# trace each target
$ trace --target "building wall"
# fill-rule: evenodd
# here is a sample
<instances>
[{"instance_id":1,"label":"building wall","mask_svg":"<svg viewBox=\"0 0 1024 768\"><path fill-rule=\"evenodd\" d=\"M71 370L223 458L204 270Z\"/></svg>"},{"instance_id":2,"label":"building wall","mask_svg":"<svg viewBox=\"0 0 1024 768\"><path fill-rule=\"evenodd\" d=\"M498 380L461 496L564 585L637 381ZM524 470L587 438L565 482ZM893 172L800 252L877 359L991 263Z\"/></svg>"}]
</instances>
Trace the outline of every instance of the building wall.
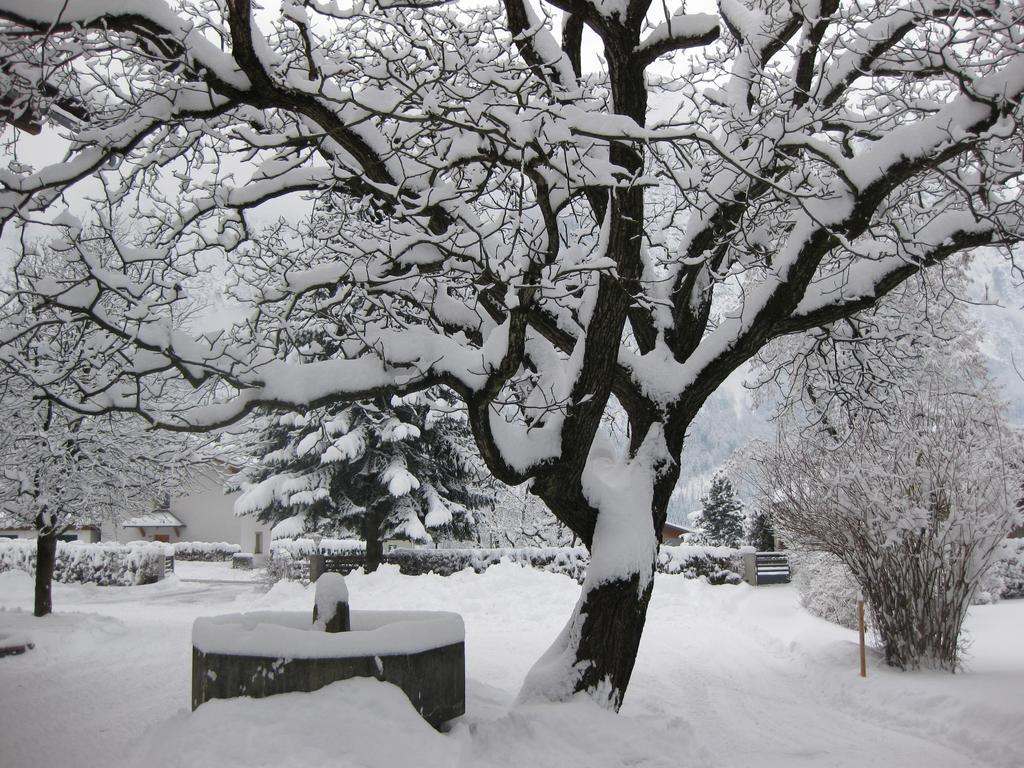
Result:
<instances>
[{"instance_id":1,"label":"building wall","mask_svg":"<svg viewBox=\"0 0 1024 768\"><path fill-rule=\"evenodd\" d=\"M186 525L178 530L178 536L172 528L145 528L145 536L136 528L124 528L119 525L116 532L117 540L122 542L143 539L152 540L155 533L168 535L170 542L183 541L224 542L240 545L243 552L255 553L258 533L262 536L262 553L266 553L270 542L270 525L262 524L253 517L235 517L233 508L234 502L240 494L224 494L223 487L227 474L214 467L203 472L188 495L171 497L169 511Z\"/></svg>"}]
</instances>

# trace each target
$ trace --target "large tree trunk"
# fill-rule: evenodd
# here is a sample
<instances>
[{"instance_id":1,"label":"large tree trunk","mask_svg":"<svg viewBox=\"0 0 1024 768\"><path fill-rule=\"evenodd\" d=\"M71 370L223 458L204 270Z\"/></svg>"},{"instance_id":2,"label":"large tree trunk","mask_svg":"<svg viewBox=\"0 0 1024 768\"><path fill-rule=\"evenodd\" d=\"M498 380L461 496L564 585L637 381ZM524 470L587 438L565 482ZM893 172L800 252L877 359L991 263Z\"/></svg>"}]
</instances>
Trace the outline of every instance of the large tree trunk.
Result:
<instances>
[{"instance_id":1,"label":"large tree trunk","mask_svg":"<svg viewBox=\"0 0 1024 768\"><path fill-rule=\"evenodd\" d=\"M631 458L626 462L594 452L582 477L582 489L596 517L589 536L580 532L590 552L590 562L577 605L561 634L528 674L519 700L545 699L559 701L584 692L604 706L617 711L621 705L633 671L652 593L661 530L666 518L667 505L678 476L678 464L667 457L661 426L646 425L631 447ZM560 508L560 519L574 519Z\"/></svg>"},{"instance_id":2,"label":"large tree trunk","mask_svg":"<svg viewBox=\"0 0 1024 768\"><path fill-rule=\"evenodd\" d=\"M610 487L615 492L601 495L608 504L599 512L592 539L589 543L591 559L578 602L569 621L555 642L529 673L519 699L565 700L578 693L586 692L602 705L617 711L621 704L633 670L652 592L658 544L654 523L660 515L652 516L650 486L643 488L630 483L617 483L613 480ZM605 472L604 477L615 478L615 472Z\"/></svg>"},{"instance_id":3,"label":"large tree trunk","mask_svg":"<svg viewBox=\"0 0 1024 768\"><path fill-rule=\"evenodd\" d=\"M578 693L586 692L604 706L617 711L621 705L633 670L653 589L653 561L647 573L635 573L627 578L592 583L589 575L570 620L555 642L531 670L520 694L520 701L540 699L563 701Z\"/></svg>"},{"instance_id":4,"label":"large tree trunk","mask_svg":"<svg viewBox=\"0 0 1024 768\"><path fill-rule=\"evenodd\" d=\"M58 538L56 532L40 532L37 538L34 615L38 617L48 615L52 610L52 581L55 565L57 544Z\"/></svg>"},{"instance_id":5,"label":"large tree trunk","mask_svg":"<svg viewBox=\"0 0 1024 768\"><path fill-rule=\"evenodd\" d=\"M371 510L366 513L363 522L363 535L366 546L364 568L364 572L370 573L376 570L382 562L383 554L383 543L380 536L381 515Z\"/></svg>"}]
</instances>

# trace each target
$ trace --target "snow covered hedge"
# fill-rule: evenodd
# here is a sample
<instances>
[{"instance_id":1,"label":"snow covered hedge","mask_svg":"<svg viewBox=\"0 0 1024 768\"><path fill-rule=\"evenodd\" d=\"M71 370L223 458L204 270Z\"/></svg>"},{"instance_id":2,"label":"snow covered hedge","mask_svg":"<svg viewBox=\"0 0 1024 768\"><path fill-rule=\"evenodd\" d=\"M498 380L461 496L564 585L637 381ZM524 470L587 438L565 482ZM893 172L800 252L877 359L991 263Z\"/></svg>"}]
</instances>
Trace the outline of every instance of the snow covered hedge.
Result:
<instances>
[{"instance_id":1,"label":"snow covered hedge","mask_svg":"<svg viewBox=\"0 0 1024 768\"><path fill-rule=\"evenodd\" d=\"M383 562L399 566L401 574L412 575L431 573L448 576L468 568L480 573L503 559L524 566L565 575L582 583L589 561L589 555L585 547L525 547L519 548L399 549L384 554ZM682 575L687 578L706 577L711 584L738 584L741 580L738 550L721 547L679 546L663 548L659 557L658 572ZM308 580L308 557L314 550L310 539L276 540L271 546L267 577L273 581L283 579ZM357 540L323 539L320 548L325 554L351 555L364 552L364 543Z\"/></svg>"},{"instance_id":2,"label":"snow covered hedge","mask_svg":"<svg viewBox=\"0 0 1024 768\"><path fill-rule=\"evenodd\" d=\"M975 601L981 603L990 603L1002 599L1024 598L1024 539L1006 539L1001 545L995 561L983 578Z\"/></svg>"},{"instance_id":3,"label":"snow covered hedge","mask_svg":"<svg viewBox=\"0 0 1024 768\"><path fill-rule=\"evenodd\" d=\"M308 538L297 538L295 539L275 539L271 545L271 555L285 551L295 558L304 558L313 553L316 548L312 539ZM355 539L322 538L319 544L319 551L323 554L348 554L365 551L365 542Z\"/></svg>"},{"instance_id":4,"label":"snow covered hedge","mask_svg":"<svg viewBox=\"0 0 1024 768\"><path fill-rule=\"evenodd\" d=\"M223 542L178 542L173 545L175 559L186 561L228 561L232 559L233 555L241 551L240 545Z\"/></svg>"},{"instance_id":5,"label":"snow covered hedge","mask_svg":"<svg viewBox=\"0 0 1024 768\"><path fill-rule=\"evenodd\" d=\"M742 580L742 562L740 550L725 547L681 545L661 548L657 567L658 572L669 574L680 574L687 578L706 578L712 585L727 584L739 584Z\"/></svg>"},{"instance_id":6,"label":"snow covered hedge","mask_svg":"<svg viewBox=\"0 0 1024 768\"><path fill-rule=\"evenodd\" d=\"M173 548L160 542L133 542L128 544L106 543L87 544L58 542L53 580L66 583L93 583L100 586L129 586L153 583L164 578L164 556L173 556ZM17 569L34 574L36 558L36 541L29 539L0 540L0 572Z\"/></svg>"},{"instance_id":7,"label":"snow covered hedge","mask_svg":"<svg viewBox=\"0 0 1024 768\"><path fill-rule=\"evenodd\" d=\"M811 614L851 629L857 627L856 601L860 590L849 570L838 557L824 552L789 550L788 554L793 575L792 579L796 587L803 607Z\"/></svg>"},{"instance_id":8,"label":"snow covered hedge","mask_svg":"<svg viewBox=\"0 0 1024 768\"><path fill-rule=\"evenodd\" d=\"M522 566L562 574L582 582L590 558L584 547L540 548L526 548L454 549L401 549L385 554L385 562L398 565L401 573L408 575L432 573L445 576L470 568L477 573L481 573L491 566L501 562L503 558Z\"/></svg>"}]
</instances>

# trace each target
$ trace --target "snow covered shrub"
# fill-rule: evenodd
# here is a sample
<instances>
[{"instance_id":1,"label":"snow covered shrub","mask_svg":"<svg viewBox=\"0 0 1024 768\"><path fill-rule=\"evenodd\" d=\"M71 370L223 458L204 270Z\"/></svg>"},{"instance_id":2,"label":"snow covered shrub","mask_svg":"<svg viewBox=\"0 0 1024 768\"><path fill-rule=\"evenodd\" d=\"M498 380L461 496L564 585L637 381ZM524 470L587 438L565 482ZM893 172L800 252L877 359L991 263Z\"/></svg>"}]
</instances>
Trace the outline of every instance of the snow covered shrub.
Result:
<instances>
[{"instance_id":1,"label":"snow covered shrub","mask_svg":"<svg viewBox=\"0 0 1024 768\"><path fill-rule=\"evenodd\" d=\"M272 545L264 572L264 579L271 585L282 580L308 582L308 558L295 558L288 549L274 549Z\"/></svg>"},{"instance_id":2,"label":"snow covered shrub","mask_svg":"<svg viewBox=\"0 0 1024 768\"><path fill-rule=\"evenodd\" d=\"M53 579L66 583L91 583L101 586L127 586L153 583L162 579L164 575L164 556L171 556L172 550L168 545L152 542L135 542L128 544L104 543L85 544L58 542ZM27 539L0 541L0 572L8 570L20 570L30 573L35 572L36 554L36 541Z\"/></svg>"},{"instance_id":3,"label":"snow covered shrub","mask_svg":"<svg viewBox=\"0 0 1024 768\"><path fill-rule=\"evenodd\" d=\"M351 555L365 552L365 542L355 539L322 538L318 549L311 538L276 539L271 543L266 569L266 580L271 584L283 579L305 582L309 580L309 556L316 551L326 555Z\"/></svg>"},{"instance_id":4,"label":"snow covered shrub","mask_svg":"<svg viewBox=\"0 0 1024 768\"><path fill-rule=\"evenodd\" d=\"M251 553L243 553L239 552L234 554L231 559L231 565L232 569L251 570L254 565L254 555Z\"/></svg>"},{"instance_id":5,"label":"snow covered shrub","mask_svg":"<svg viewBox=\"0 0 1024 768\"><path fill-rule=\"evenodd\" d=\"M1024 597L1024 539L1007 539L1000 546L997 558L985 575L982 582L982 587L985 591L984 602L994 602L1000 599L1011 599Z\"/></svg>"},{"instance_id":6,"label":"snow covered shrub","mask_svg":"<svg viewBox=\"0 0 1024 768\"><path fill-rule=\"evenodd\" d=\"M849 569L838 557L826 552L788 550L787 554L790 560L795 585L802 605L811 614L851 629L857 627L856 605L859 589Z\"/></svg>"},{"instance_id":7,"label":"snow covered shrub","mask_svg":"<svg viewBox=\"0 0 1024 768\"><path fill-rule=\"evenodd\" d=\"M15 570L33 573L35 569L36 546L34 540L24 539L14 539L10 540L2 539L0 543L0 572Z\"/></svg>"},{"instance_id":8,"label":"snow covered shrub","mask_svg":"<svg viewBox=\"0 0 1024 768\"><path fill-rule=\"evenodd\" d=\"M240 545L223 542L178 542L173 545L175 558L184 561L229 561L234 554L241 551Z\"/></svg>"},{"instance_id":9,"label":"snow covered shrub","mask_svg":"<svg viewBox=\"0 0 1024 768\"><path fill-rule=\"evenodd\" d=\"M983 372L968 359L952 357L927 364L904 390L890 394L891 402L882 410L863 408L842 413L845 433L840 441L835 427L781 430L776 446L764 446L755 457L762 497L771 501L774 517L786 539L803 547L831 553L848 567L864 594L888 664L901 668L914 668L925 664L953 670L958 666L960 629L983 574L998 554L1002 540L1016 516L1014 484L1010 476L1015 442L1001 420L1001 404L994 398ZM840 423L829 411L822 416L827 424ZM955 370L955 382L944 378Z\"/></svg>"},{"instance_id":10,"label":"snow covered shrub","mask_svg":"<svg viewBox=\"0 0 1024 768\"><path fill-rule=\"evenodd\" d=\"M742 582L741 572L742 566L739 550L726 547L710 547L682 545L661 548L658 558L657 570L661 573L682 575L687 578L706 578L711 585L729 584L734 585Z\"/></svg>"},{"instance_id":11,"label":"snow covered shrub","mask_svg":"<svg viewBox=\"0 0 1024 768\"><path fill-rule=\"evenodd\" d=\"M322 538L317 547L312 538L297 538L277 539L272 542L270 549L271 556L286 552L294 558L306 558L315 552L326 555L335 554L354 554L364 552L366 547L365 542L355 539Z\"/></svg>"}]
</instances>

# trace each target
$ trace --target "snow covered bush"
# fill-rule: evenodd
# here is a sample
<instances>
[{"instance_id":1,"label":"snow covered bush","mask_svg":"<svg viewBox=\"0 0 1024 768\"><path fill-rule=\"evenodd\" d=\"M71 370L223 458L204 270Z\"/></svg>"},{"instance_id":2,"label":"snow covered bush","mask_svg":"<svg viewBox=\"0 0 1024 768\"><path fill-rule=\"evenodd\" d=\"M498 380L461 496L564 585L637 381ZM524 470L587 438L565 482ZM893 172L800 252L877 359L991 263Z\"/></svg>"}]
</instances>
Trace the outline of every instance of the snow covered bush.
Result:
<instances>
[{"instance_id":1,"label":"snow covered bush","mask_svg":"<svg viewBox=\"0 0 1024 768\"><path fill-rule=\"evenodd\" d=\"M545 548L446 549L398 549L386 554L385 561L399 566L400 572L409 575L432 573L445 576L470 568L477 573L481 573L491 566L504 560L524 566L564 575L582 583L589 560L589 555L584 547Z\"/></svg>"},{"instance_id":2,"label":"snow covered bush","mask_svg":"<svg viewBox=\"0 0 1024 768\"><path fill-rule=\"evenodd\" d=\"M890 407L879 411L867 408L819 413L826 423L836 424L837 413L843 415L841 441L835 428L781 431L775 446L762 446L756 457L759 484L786 539L801 547L830 553L846 565L863 592L888 663L904 669L930 664L953 671L958 667L960 628L983 574L1000 553L1001 543L1016 517L1016 488L1012 477L1017 451L1015 439L1002 421L1002 404L995 398L980 363L967 351L946 348L941 359L929 358L902 388L886 393Z\"/></svg>"},{"instance_id":3,"label":"snow covered bush","mask_svg":"<svg viewBox=\"0 0 1024 768\"><path fill-rule=\"evenodd\" d=\"M983 577L980 587L977 602L984 603L995 602L1002 599L1024 598L1024 539L1007 539L1001 544L994 561Z\"/></svg>"},{"instance_id":4,"label":"snow covered bush","mask_svg":"<svg viewBox=\"0 0 1024 768\"><path fill-rule=\"evenodd\" d=\"M848 567L836 556L826 552L787 550L787 555L791 564L792 580L796 587L803 607L811 614L848 628L855 629L858 625L856 605L860 590Z\"/></svg>"},{"instance_id":5,"label":"snow covered bush","mask_svg":"<svg viewBox=\"0 0 1024 768\"><path fill-rule=\"evenodd\" d=\"M291 552L285 549L275 551L272 546L268 557L264 572L264 578L269 585L282 580L301 581L308 584L309 576L309 563L308 558L295 558Z\"/></svg>"},{"instance_id":6,"label":"snow covered bush","mask_svg":"<svg viewBox=\"0 0 1024 768\"><path fill-rule=\"evenodd\" d=\"M56 581L66 583L91 583L100 586L129 586L153 583L164 578L164 557L173 556L173 549L168 545L157 542L133 542L128 544L106 543L87 544L58 542L53 577ZM17 570L34 573L36 562L36 544L34 540L19 539L15 540L0 540L0 571Z\"/></svg>"},{"instance_id":7,"label":"snow covered bush","mask_svg":"<svg viewBox=\"0 0 1024 768\"><path fill-rule=\"evenodd\" d=\"M352 554L365 552L366 546L364 541L356 539L342 539L323 537L317 545L312 538L300 537L299 538L277 539L272 542L270 548L270 555L280 554L286 552L294 558L306 558L316 552L323 554Z\"/></svg>"},{"instance_id":8,"label":"snow covered bush","mask_svg":"<svg viewBox=\"0 0 1024 768\"><path fill-rule=\"evenodd\" d=\"M223 542L177 542L173 544L175 558L184 561L229 561L234 554L241 551L240 545Z\"/></svg>"},{"instance_id":9,"label":"snow covered bush","mask_svg":"<svg viewBox=\"0 0 1024 768\"><path fill-rule=\"evenodd\" d=\"M307 582L309 577L309 556L315 552L328 555L346 555L365 554L366 543L356 539L321 538L318 548L312 538L278 538L271 543L266 569L266 578L271 584L283 579L294 580Z\"/></svg>"},{"instance_id":10,"label":"snow covered bush","mask_svg":"<svg viewBox=\"0 0 1024 768\"><path fill-rule=\"evenodd\" d=\"M658 572L669 574L679 574L689 578L706 578L710 584L738 584L742 582L742 562L739 551L733 548L680 545L681 546L664 547L659 551L657 567Z\"/></svg>"}]
</instances>

